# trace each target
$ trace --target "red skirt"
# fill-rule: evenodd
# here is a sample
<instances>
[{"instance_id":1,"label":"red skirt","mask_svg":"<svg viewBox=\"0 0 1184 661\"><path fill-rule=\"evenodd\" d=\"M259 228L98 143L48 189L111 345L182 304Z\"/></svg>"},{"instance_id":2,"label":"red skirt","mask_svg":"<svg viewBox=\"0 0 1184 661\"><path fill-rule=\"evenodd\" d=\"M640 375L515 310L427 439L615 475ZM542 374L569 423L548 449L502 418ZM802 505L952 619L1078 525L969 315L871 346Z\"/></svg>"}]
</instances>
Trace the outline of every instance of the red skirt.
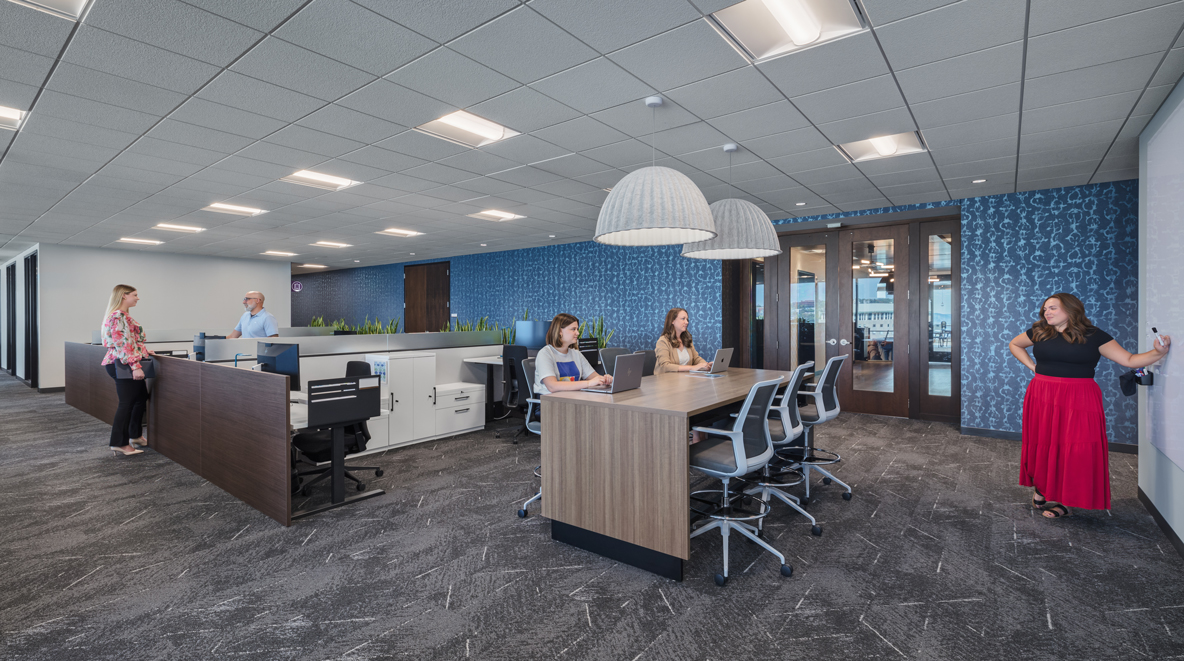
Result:
<instances>
[{"instance_id":1,"label":"red skirt","mask_svg":"<svg viewBox=\"0 0 1184 661\"><path fill-rule=\"evenodd\" d=\"M1050 501L1060 502L1066 506L1087 509L1110 509L1111 501L1108 464L1108 441L1100 388L1093 379L1052 377L1037 374L1028 385L1023 405L1021 462L1019 484L1023 486L1033 486Z\"/></svg>"}]
</instances>

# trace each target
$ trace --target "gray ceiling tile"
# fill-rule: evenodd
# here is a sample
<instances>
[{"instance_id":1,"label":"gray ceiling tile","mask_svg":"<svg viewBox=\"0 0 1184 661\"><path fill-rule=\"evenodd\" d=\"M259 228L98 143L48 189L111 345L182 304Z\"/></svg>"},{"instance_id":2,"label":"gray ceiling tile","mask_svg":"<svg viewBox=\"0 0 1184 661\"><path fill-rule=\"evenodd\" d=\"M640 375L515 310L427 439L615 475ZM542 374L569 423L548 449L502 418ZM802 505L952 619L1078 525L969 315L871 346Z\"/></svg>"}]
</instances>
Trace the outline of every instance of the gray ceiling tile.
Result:
<instances>
[{"instance_id":1,"label":"gray ceiling tile","mask_svg":"<svg viewBox=\"0 0 1184 661\"><path fill-rule=\"evenodd\" d=\"M1140 115L1129 117L1118 135L1118 139L1137 138L1154 115Z\"/></svg>"},{"instance_id":2,"label":"gray ceiling tile","mask_svg":"<svg viewBox=\"0 0 1184 661\"><path fill-rule=\"evenodd\" d=\"M335 104L330 104L297 121L299 125L365 143L375 143L405 131L405 127Z\"/></svg>"},{"instance_id":3,"label":"gray ceiling tile","mask_svg":"<svg viewBox=\"0 0 1184 661\"><path fill-rule=\"evenodd\" d=\"M472 178L472 174L466 171L436 163L428 163L423 165L405 170L403 174L442 184L450 184Z\"/></svg>"},{"instance_id":4,"label":"gray ceiling tile","mask_svg":"<svg viewBox=\"0 0 1184 661\"><path fill-rule=\"evenodd\" d=\"M189 176L201 170L202 166L125 151L110 162L114 165L118 165L150 171L183 176Z\"/></svg>"},{"instance_id":5,"label":"gray ceiling tile","mask_svg":"<svg viewBox=\"0 0 1184 661\"><path fill-rule=\"evenodd\" d=\"M568 178L573 178L603 171L606 164L593 159L587 156L576 154L571 154L566 156L537 163L532 167Z\"/></svg>"},{"instance_id":6,"label":"gray ceiling tile","mask_svg":"<svg viewBox=\"0 0 1184 661\"><path fill-rule=\"evenodd\" d=\"M336 102L340 105L398 124L411 127L417 126L454 112L456 108L448 104L426 96L383 79L379 79Z\"/></svg>"},{"instance_id":7,"label":"gray ceiling tile","mask_svg":"<svg viewBox=\"0 0 1184 661\"><path fill-rule=\"evenodd\" d=\"M528 87L521 87L467 109L472 113L503 125L521 133L527 133L578 117L580 113Z\"/></svg>"},{"instance_id":8,"label":"gray ceiling tile","mask_svg":"<svg viewBox=\"0 0 1184 661\"><path fill-rule=\"evenodd\" d=\"M786 96L793 97L890 73L888 67L871 33L863 31L841 39L791 53L756 65Z\"/></svg>"},{"instance_id":9,"label":"gray ceiling tile","mask_svg":"<svg viewBox=\"0 0 1184 661\"><path fill-rule=\"evenodd\" d=\"M1006 157L1015 157L1017 150L1017 141L1012 138L1007 138L988 142L965 145L939 150L931 150L932 156L939 169L948 165Z\"/></svg>"},{"instance_id":10,"label":"gray ceiling tile","mask_svg":"<svg viewBox=\"0 0 1184 661\"><path fill-rule=\"evenodd\" d=\"M908 190L908 194L940 190L944 191L944 186L941 178L931 165L927 170L916 170L877 176L871 178L876 187L880 189L882 193L891 197L891 191L895 190L899 192L900 187L909 186L914 187Z\"/></svg>"},{"instance_id":11,"label":"gray ceiling tile","mask_svg":"<svg viewBox=\"0 0 1184 661\"><path fill-rule=\"evenodd\" d=\"M1176 84L1184 73L1184 48L1177 48L1170 51L1160 66L1150 83L1151 86L1170 85Z\"/></svg>"},{"instance_id":12,"label":"gray ceiling tile","mask_svg":"<svg viewBox=\"0 0 1184 661\"><path fill-rule=\"evenodd\" d=\"M259 139L285 126L285 122L199 98L192 97L170 115L171 119L250 138Z\"/></svg>"},{"instance_id":13,"label":"gray ceiling tile","mask_svg":"<svg viewBox=\"0 0 1184 661\"><path fill-rule=\"evenodd\" d=\"M383 76L437 47L435 42L347 0L317 0L277 30L276 36L304 48L377 76Z\"/></svg>"},{"instance_id":14,"label":"gray ceiling tile","mask_svg":"<svg viewBox=\"0 0 1184 661\"><path fill-rule=\"evenodd\" d=\"M445 43L465 33L499 15L519 5L518 0L484 0L477 4L469 0L434 0L430 4L414 0L354 0L359 4L438 42Z\"/></svg>"},{"instance_id":15,"label":"gray ceiling tile","mask_svg":"<svg viewBox=\"0 0 1184 661\"><path fill-rule=\"evenodd\" d=\"M64 20L29 7L12 4L0 5L0 43L22 50L48 57L56 58L74 26L73 22Z\"/></svg>"},{"instance_id":16,"label":"gray ceiling tile","mask_svg":"<svg viewBox=\"0 0 1184 661\"><path fill-rule=\"evenodd\" d=\"M564 104L585 113L592 113L624 103L641 99L654 93L653 89L607 58L601 57L535 82L531 87Z\"/></svg>"},{"instance_id":17,"label":"gray ceiling tile","mask_svg":"<svg viewBox=\"0 0 1184 661\"><path fill-rule=\"evenodd\" d=\"M861 171L870 176L876 176L907 171L912 171L922 169L932 169L933 165L932 159L928 153L921 152L866 161L855 164Z\"/></svg>"},{"instance_id":18,"label":"gray ceiling tile","mask_svg":"<svg viewBox=\"0 0 1184 661\"><path fill-rule=\"evenodd\" d=\"M387 75L386 79L426 95L446 102L460 108L466 108L519 87L518 83L466 57L446 48L439 48Z\"/></svg>"},{"instance_id":19,"label":"gray ceiling tile","mask_svg":"<svg viewBox=\"0 0 1184 661\"><path fill-rule=\"evenodd\" d=\"M240 151L236 155L243 157L289 167L294 171L304 169L312 169L318 164L326 160L326 156L280 145L263 142L257 142L252 145Z\"/></svg>"},{"instance_id":20,"label":"gray ceiling tile","mask_svg":"<svg viewBox=\"0 0 1184 661\"><path fill-rule=\"evenodd\" d=\"M1135 106L1131 114L1135 115L1154 114L1171 93L1175 86L1175 84L1148 88L1145 90L1142 97Z\"/></svg>"},{"instance_id":21,"label":"gray ceiling tile","mask_svg":"<svg viewBox=\"0 0 1184 661\"><path fill-rule=\"evenodd\" d=\"M517 184L521 186L535 186L560 179L561 176L529 166L522 167L489 175L493 178L504 181Z\"/></svg>"},{"instance_id":22,"label":"gray ceiling tile","mask_svg":"<svg viewBox=\"0 0 1184 661\"><path fill-rule=\"evenodd\" d=\"M878 196L868 199L866 194L862 195L851 194L840 196L844 201L833 201L834 205L841 210L845 212L849 212L870 209L877 209L891 206L891 202L882 196ZM862 197L866 199L845 201L849 198L855 198Z\"/></svg>"},{"instance_id":23,"label":"gray ceiling tile","mask_svg":"<svg viewBox=\"0 0 1184 661\"><path fill-rule=\"evenodd\" d=\"M303 150L328 157L334 158L366 146L362 143L297 125L289 126L265 138L266 142Z\"/></svg>"},{"instance_id":24,"label":"gray ceiling tile","mask_svg":"<svg viewBox=\"0 0 1184 661\"><path fill-rule=\"evenodd\" d=\"M858 169L853 164L843 164L841 165L819 168L804 172L799 172L792 175L800 184L811 187L821 184L839 181L862 179L865 186L872 186Z\"/></svg>"},{"instance_id":25,"label":"gray ceiling tile","mask_svg":"<svg viewBox=\"0 0 1184 661\"><path fill-rule=\"evenodd\" d=\"M434 161L466 151L468 148L412 130L377 143L376 147L404 154L428 161Z\"/></svg>"},{"instance_id":26,"label":"gray ceiling tile","mask_svg":"<svg viewBox=\"0 0 1184 661\"><path fill-rule=\"evenodd\" d=\"M776 167L763 160L755 160L748 163L728 165L727 160L728 154L720 150L706 150L705 154L709 154L714 162L712 168L705 171L727 182L738 184L752 180L762 180L783 175ZM681 161L684 157L679 157Z\"/></svg>"},{"instance_id":27,"label":"gray ceiling tile","mask_svg":"<svg viewBox=\"0 0 1184 661\"><path fill-rule=\"evenodd\" d=\"M423 194L428 196L450 201L457 202L485 198L484 194L474 192L464 188L453 186L441 186L435 188L424 190Z\"/></svg>"},{"instance_id":28,"label":"gray ceiling tile","mask_svg":"<svg viewBox=\"0 0 1184 661\"><path fill-rule=\"evenodd\" d=\"M997 87L941 98L927 102L909 104L921 129L934 128L982 118L995 116L1017 111L1020 103L1020 85L1018 82Z\"/></svg>"},{"instance_id":29,"label":"gray ceiling tile","mask_svg":"<svg viewBox=\"0 0 1184 661\"><path fill-rule=\"evenodd\" d=\"M1161 58L1157 53L1075 70L1043 77L1029 79L1025 84L1023 103L1024 110L1135 90L1141 90L1152 75Z\"/></svg>"},{"instance_id":30,"label":"gray ceiling tile","mask_svg":"<svg viewBox=\"0 0 1184 661\"><path fill-rule=\"evenodd\" d=\"M804 115L817 125L902 107L905 105L892 75L885 75L794 98L793 103Z\"/></svg>"},{"instance_id":31,"label":"gray ceiling tile","mask_svg":"<svg viewBox=\"0 0 1184 661\"><path fill-rule=\"evenodd\" d=\"M238 155L233 155L216 164L217 169L241 173L256 177L260 177L272 181L291 174L291 169L285 166L248 158Z\"/></svg>"},{"instance_id":32,"label":"gray ceiling tile","mask_svg":"<svg viewBox=\"0 0 1184 661\"><path fill-rule=\"evenodd\" d=\"M1124 170L1104 171L1100 170L1091 178L1089 183L1103 183L1117 181L1121 181L1138 179L1139 175L1138 167Z\"/></svg>"},{"instance_id":33,"label":"gray ceiling tile","mask_svg":"<svg viewBox=\"0 0 1184 661\"><path fill-rule=\"evenodd\" d=\"M820 168L846 164L847 160L832 145L828 147L805 152L795 153L785 156L767 159L769 163L788 175L793 176L798 173Z\"/></svg>"},{"instance_id":34,"label":"gray ceiling tile","mask_svg":"<svg viewBox=\"0 0 1184 661\"><path fill-rule=\"evenodd\" d=\"M482 147L482 151L515 161L517 163L526 164L562 156L570 151L532 135L519 135Z\"/></svg>"},{"instance_id":35,"label":"gray ceiling tile","mask_svg":"<svg viewBox=\"0 0 1184 661\"><path fill-rule=\"evenodd\" d=\"M1184 21L1184 4L1176 3L1072 28L1029 38L1026 75L1032 78L1153 53L1161 53L1171 45Z\"/></svg>"},{"instance_id":36,"label":"gray ceiling tile","mask_svg":"<svg viewBox=\"0 0 1184 661\"><path fill-rule=\"evenodd\" d=\"M834 145L878 136L898 134L917 130L907 108L898 108L890 110L819 125L818 128Z\"/></svg>"},{"instance_id":37,"label":"gray ceiling tile","mask_svg":"<svg viewBox=\"0 0 1184 661\"><path fill-rule=\"evenodd\" d=\"M239 136L216 130L185 123L170 119L165 119L148 132L145 136L166 141L213 150L225 154L233 153L251 144L254 140L250 138Z\"/></svg>"},{"instance_id":38,"label":"gray ceiling tile","mask_svg":"<svg viewBox=\"0 0 1184 661\"><path fill-rule=\"evenodd\" d=\"M518 188L499 194L499 197L523 204L533 204L544 200L553 198L553 195L529 188Z\"/></svg>"},{"instance_id":39,"label":"gray ceiling tile","mask_svg":"<svg viewBox=\"0 0 1184 661\"><path fill-rule=\"evenodd\" d=\"M116 149L124 149L140 136L133 134L62 119L41 113L35 113L27 118L22 126L21 132L49 136L81 143ZM0 135L0 142L17 134L5 131L5 135Z\"/></svg>"},{"instance_id":40,"label":"gray ceiling tile","mask_svg":"<svg viewBox=\"0 0 1184 661\"><path fill-rule=\"evenodd\" d=\"M1014 112L1009 114L986 118L924 130L923 135L928 146L932 149L946 149L952 147L1006 138L1016 138L1019 131L1019 113Z\"/></svg>"},{"instance_id":41,"label":"gray ceiling tile","mask_svg":"<svg viewBox=\"0 0 1184 661\"><path fill-rule=\"evenodd\" d=\"M700 20L633 45L611 54L611 59L645 82L661 91L668 90L748 65L747 61L733 48L705 21Z\"/></svg>"},{"instance_id":42,"label":"gray ceiling tile","mask_svg":"<svg viewBox=\"0 0 1184 661\"><path fill-rule=\"evenodd\" d=\"M200 91L196 97L224 105L280 120L293 121L325 105L324 101L275 85L230 71L223 71L216 79ZM201 124L200 120L190 120L190 123Z\"/></svg>"},{"instance_id":43,"label":"gray ceiling tile","mask_svg":"<svg viewBox=\"0 0 1184 661\"><path fill-rule=\"evenodd\" d=\"M213 14L175 0L122 0L116 3L101 2L93 3L86 17L87 24L218 66L226 66L264 35L259 32Z\"/></svg>"},{"instance_id":44,"label":"gray ceiling tile","mask_svg":"<svg viewBox=\"0 0 1184 661\"><path fill-rule=\"evenodd\" d=\"M661 151L671 155L678 155L685 154L715 147L719 147L728 142L728 138L706 122L698 122L659 132L653 137L653 142Z\"/></svg>"},{"instance_id":45,"label":"gray ceiling tile","mask_svg":"<svg viewBox=\"0 0 1184 661\"><path fill-rule=\"evenodd\" d=\"M164 141L149 137L144 137L127 149L128 153L135 153L204 166L208 166L221 160L226 157L227 153L212 150L188 145Z\"/></svg>"},{"instance_id":46,"label":"gray ceiling tile","mask_svg":"<svg viewBox=\"0 0 1184 661\"><path fill-rule=\"evenodd\" d=\"M611 188L617 184L627 173L619 169L611 169L576 178L577 180L602 189Z\"/></svg>"},{"instance_id":47,"label":"gray ceiling tile","mask_svg":"<svg viewBox=\"0 0 1184 661\"><path fill-rule=\"evenodd\" d=\"M763 196L763 194L792 189L800 190L804 190L797 182L785 174L780 174L775 176L736 183L735 187L754 195Z\"/></svg>"},{"instance_id":48,"label":"gray ceiling tile","mask_svg":"<svg viewBox=\"0 0 1184 661\"><path fill-rule=\"evenodd\" d=\"M540 13L584 42L603 53L611 52L699 18L701 14L684 0L612 0L605 2L591 3L566 0L535 0L529 5Z\"/></svg>"},{"instance_id":49,"label":"gray ceiling tile","mask_svg":"<svg viewBox=\"0 0 1184 661\"><path fill-rule=\"evenodd\" d=\"M881 26L911 16L957 2L960 0L862 0L873 26Z\"/></svg>"},{"instance_id":50,"label":"gray ceiling tile","mask_svg":"<svg viewBox=\"0 0 1184 661\"><path fill-rule=\"evenodd\" d=\"M762 159L754 153L746 149L741 149L731 154L725 153L719 145L714 145L709 148L679 155L678 160L698 169L706 171L724 168L728 167L729 159L734 167L754 163L765 163Z\"/></svg>"},{"instance_id":51,"label":"gray ceiling tile","mask_svg":"<svg viewBox=\"0 0 1184 661\"><path fill-rule=\"evenodd\" d=\"M21 110L29 110L37 96L39 86L28 85L0 78L0 105Z\"/></svg>"},{"instance_id":52,"label":"gray ceiling tile","mask_svg":"<svg viewBox=\"0 0 1184 661\"><path fill-rule=\"evenodd\" d=\"M879 190L885 196L892 200L894 204L900 204L896 200L907 198L911 199L916 196L928 197L930 199L947 199L946 187L939 180L935 182L926 182L888 186L880 186Z\"/></svg>"},{"instance_id":53,"label":"gray ceiling tile","mask_svg":"<svg viewBox=\"0 0 1184 661\"><path fill-rule=\"evenodd\" d=\"M668 91L667 96L700 118L709 119L784 100L782 94L762 75L753 66L739 69Z\"/></svg>"},{"instance_id":54,"label":"gray ceiling tile","mask_svg":"<svg viewBox=\"0 0 1184 661\"><path fill-rule=\"evenodd\" d=\"M782 101L757 107L708 120L708 122L735 141L742 141L809 126L809 122L789 101Z\"/></svg>"},{"instance_id":55,"label":"gray ceiling tile","mask_svg":"<svg viewBox=\"0 0 1184 661\"><path fill-rule=\"evenodd\" d=\"M654 109L645 106L641 99L595 113L592 117L599 121L634 137L647 137L654 131L660 131L700 121L696 117L670 100L665 100L662 106ZM540 133L540 137L547 138Z\"/></svg>"},{"instance_id":56,"label":"gray ceiling tile","mask_svg":"<svg viewBox=\"0 0 1184 661\"><path fill-rule=\"evenodd\" d=\"M473 191L475 193L487 195L497 195L516 190L520 187L516 185L483 176L455 183L455 187Z\"/></svg>"},{"instance_id":57,"label":"gray ceiling tile","mask_svg":"<svg viewBox=\"0 0 1184 661\"><path fill-rule=\"evenodd\" d=\"M987 178L989 183L996 179L996 175L1007 175L1007 179L1012 179L1017 166L1017 157L1013 155L998 158L947 165L940 167L941 175L951 188L959 188L971 186L974 179Z\"/></svg>"},{"instance_id":58,"label":"gray ceiling tile","mask_svg":"<svg viewBox=\"0 0 1184 661\"><path fill-rule=\"evenodd\" d=\"M901 70L1022 40L1024 36L1026 9L1026 0L964 0L878 28L876 32L889 62L894 69Z\"/></svg>"},{"instance_id":59,"label":"gray ceiling tile","mask_svg":"<svg viewBox=\"0 0 1184 661\"><path fill-rule=\"evenodd\" d=\"M832 145L819 131L811 127L800 129L746 141L744 147L766 160L831 147Z\"/></svg>"},{"instance_id":60,"label":"gray ceiling tile","mask_svg":"<svg viewBox=\"0 0 1184 661\"><path fill-rule=\"evenodd\" d=\"M1023 154L1067 148L1087 143L1109 141L1115 137L1124 120L1120 119L1021 136L1019 154Z\"/></svg>"},{"instance_id":61,"label":"gray ceiling tile","mask_svg":"<svg viewBox=\"0 0 1184 661\"><path fill-rule=\"evenodd\" d=\"M1077 177L1084 176L1086 181L1098 167L1099 159L1086 162L1062 164L1058 165L1018 170L1017 179L1021 186L1027 182L1066 177Z\"/></svg>"},{"instance_id":62,"label":"gray ceiling tile","mask_svg":"<svg viewBox=\"0 0 1184 661\"><path fill-rule=\"evenodd\" d=\"M266 2L241 2L241 0L187 0L187 4L193 5L255 29L265 32L270 31L301 6L307 0L270 0Z\"/></svg>"},{"instance_id":63,"label":"gray ceiling tile","mask_svg":"<svg viewBox=\"0 0 1184 661\"><path fill-rule=\"evenodd\" d=\"M526 6L522 6L507 13L450 43L451 48L522 83L530 83L596 57L595 52Z\"/></svg>"},{"instance_id":64,"label":"gray ceiling tile","mask_svg":"<svg viewBox=\"0 0 1184 661\"><path fill-rule=\"evenodd\" d=\"M538 185L537 189L556 196L571 197L578 195L598 195L602 200L608 194L601 189L572 179L561 179L556 181ZM588 203L576 199L572 205L573 199L565 202L557 201L548 205L549 200L537 203L547 208L575 213L587 212Z\"/></svg>"},{"instance_id":65,"label":"gray ceiling tile","mask_svg":"<svg viewBox=\"0 0 1184 661\"><path fill-rule=\"evenodd\" d=\"M1023 48L1020 42L968 54L897 72L897 78L908 103L915 104L973 91L1019 82L1023 59Z\"/></svg>"},{"instance_id":66,"label":"gray ceiling tile","mask_svg":"<svg viewBox=\"0 0 1184 661\"><path fill-rule=\"evenodd\" d=\"M1069 148L1038 152L1021 154L1017 163L1019 170L1029 170L1037 168L1060 166L1088 161L1095 164L1102 160L1111 144L1111 141L1106 141L1073 146Z\"/></svg>"},{"instance_id":67,"label":"gray ceiling tile","mask_svg":"<svg viewBox=\"0 0 1184 661\"><path fill-rule=\"evenodd\" d=\"M0 77L9 81L33 86L39 88L52 67L54 59L23 50L0 45L0 61L4 62L4 67L0 73Z\"/></svg>"},{"instance_id":68,"label":"gray ceiling tile","mask_svg":"<svg viewBox=\"0 0 1184 661\"><path fill-rule=\"evenodd\" d=\"M332 60L274 37L269 37L236 62L230 69L235 72L326 101L333 101L360 88L376 78L372 75Z\"/></svg>"},{"instance_id":69,"label":"gray ceiling tile","mask_svg":"<svg viewBox=\"0 0 1184 661\"><path fill-rule=\"evenodd\" d=\"M80 25L62 60L81 66L184 94L191 94L220 72L218 67L153 46L86 25Z\"/></svg>"},{"instance_id":70,"label":"gray ceiling tile","mask_svg":"<svg viewBox=\"0 0 1184 661\"><path fill-rule=\"evenodd\" d=\"M519 166L517 162L477 149L473 149L438 161L438 163L476 174L485 175Z\"/></svg>"},{"instance_id":71,"label":"gray ceiling tile","mask_svg":"<svg viewBox=\"0 0 1184 661\"><path fill-rule=\"evenodd\" d=\"M1127 0L1117 3L1106 0L1032 0L1029 23L1029 35L1035 36L1110 18L1173 2L1175 0Z\"/></svg>"},{"instance_id":72,"label":"gray ceiling tile","mask_svg":"<svg viewBox=\"0 0 1184 661\"><path fill-rule=\"evenodd\" d=\"M864 200L882 195L872 183L862 176L858 176L854 178L844 179L833 181L811 183L810 187L813 192L826 198L833 203L845 200Z\"/></svg>"},{"instance_id":73,"label":"gray ceiling tile","mask_svg":"<svg viewBox=\"0 0 1184 661\"><path fill-rule=\"evenodd\" d=\"M186 100L184 95L153 86L89 69L61 61L45 88L76 96L101 102L124 108L160 115L166 114Z\"/></svg>"},{"instance_id":74,"label":"gray ceiling tile","mask_svg":"<svg viewBox=\"0 0 1184 661\"><path fill-rule=\"evenodd\" d=\"M1044 107L1025 111L1023 115L1022 133L1034 133L1115 119L1125 119L1130 113L1140 93L1136 91L1083 100L1070 103Z\"/></svg>"}]
</instances>

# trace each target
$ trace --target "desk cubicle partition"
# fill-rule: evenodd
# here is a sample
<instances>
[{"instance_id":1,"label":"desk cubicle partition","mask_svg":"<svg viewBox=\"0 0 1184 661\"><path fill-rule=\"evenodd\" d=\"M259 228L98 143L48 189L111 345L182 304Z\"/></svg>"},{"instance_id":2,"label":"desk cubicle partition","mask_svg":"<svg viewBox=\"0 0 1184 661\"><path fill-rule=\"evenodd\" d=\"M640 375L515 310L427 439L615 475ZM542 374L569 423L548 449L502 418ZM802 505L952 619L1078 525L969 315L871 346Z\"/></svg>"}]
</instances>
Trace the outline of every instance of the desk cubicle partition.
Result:
<instances>
[{"instance_id":1,"label":"desk cubicle partition","mask_svg":"<svg viewBox=\"0 0 1184 661\"><path fill-rule=\"evenodd\" d=\"M160 356L149 406L148 436L150 447L285 526L291 525L289 389L287 376ZM114 383L100 364L106 351L100 346L66 342L66 403L110 424L117 404Z\"/></svg>"}]
</instances>

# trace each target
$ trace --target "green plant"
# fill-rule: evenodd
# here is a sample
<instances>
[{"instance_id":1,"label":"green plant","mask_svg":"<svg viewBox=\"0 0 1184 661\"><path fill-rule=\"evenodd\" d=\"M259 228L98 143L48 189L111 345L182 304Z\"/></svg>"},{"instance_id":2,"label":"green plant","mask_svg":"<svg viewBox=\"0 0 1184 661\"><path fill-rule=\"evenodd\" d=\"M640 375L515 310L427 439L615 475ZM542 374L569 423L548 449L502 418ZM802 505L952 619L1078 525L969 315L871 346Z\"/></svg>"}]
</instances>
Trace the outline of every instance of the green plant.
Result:
<instances>
[{"instance_id":1,"label":"green plant","mask_svg":"<svg viewBox=\"0 0 1184 661\"><path fill-rule=\"evenodd\" d=\"M342 318L332 322L331 327L334 330L348 330L350 329L343 318Z\"/></svg>"},{"instance_id":2,"label":"green plant","mask_svg":"<svg viewBox=\"0 0 1184 661\"><path fill-rule=\"evenodd\" d=\"M615 329L607 329L605 325L603 316L598 316L594 321L588 322L584 322L579 328L579 337L586 337L585 332L591 337L595 337L598 342L598 347L602 349L606 347L615 333Z\"/></svg>"},{"instance_id":3,"label":"green plant","mask_svg":"<svg viewBox=\"0 0 1184 661\"><path fill-rule=\"evenodd\" d=\"M385 334L395 334L399 333L401 318L396 318L388 321L385 330Z\"/></svg>"},{"instance_id":4,"label":"green plant","mask_svg":"<svg viewBox=\"0 0 1184 661\"><path fill-rule=\"evenodd\" d=\"M323 316L317 316L312 318L309 323L309 327L324 327L325 325L324 321Z\"/></svg>"}]
</instances>

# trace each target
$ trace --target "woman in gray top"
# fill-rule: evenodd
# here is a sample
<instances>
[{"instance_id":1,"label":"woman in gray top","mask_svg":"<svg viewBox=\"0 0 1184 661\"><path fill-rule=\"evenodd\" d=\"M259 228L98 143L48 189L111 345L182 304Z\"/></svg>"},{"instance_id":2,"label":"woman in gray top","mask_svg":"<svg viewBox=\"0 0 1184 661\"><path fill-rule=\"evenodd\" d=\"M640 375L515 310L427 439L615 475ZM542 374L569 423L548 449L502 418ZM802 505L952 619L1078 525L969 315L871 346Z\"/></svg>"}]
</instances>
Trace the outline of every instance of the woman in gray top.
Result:
<instances>
[{"instance_id":1,"label":"woman in gray top","mask_svg":"<svg viewBox=\"0 0 1184 661\"><path fill-rule=\"evenodd\" d=\"M536 369L534 389L538 396L555 392L574 390L612 384L612 376L598 374L577 348L579 331L579 320L573 315L562 313L554 316L546 336L547 344L536 356Z\"/></svg>"}]
</instances>

